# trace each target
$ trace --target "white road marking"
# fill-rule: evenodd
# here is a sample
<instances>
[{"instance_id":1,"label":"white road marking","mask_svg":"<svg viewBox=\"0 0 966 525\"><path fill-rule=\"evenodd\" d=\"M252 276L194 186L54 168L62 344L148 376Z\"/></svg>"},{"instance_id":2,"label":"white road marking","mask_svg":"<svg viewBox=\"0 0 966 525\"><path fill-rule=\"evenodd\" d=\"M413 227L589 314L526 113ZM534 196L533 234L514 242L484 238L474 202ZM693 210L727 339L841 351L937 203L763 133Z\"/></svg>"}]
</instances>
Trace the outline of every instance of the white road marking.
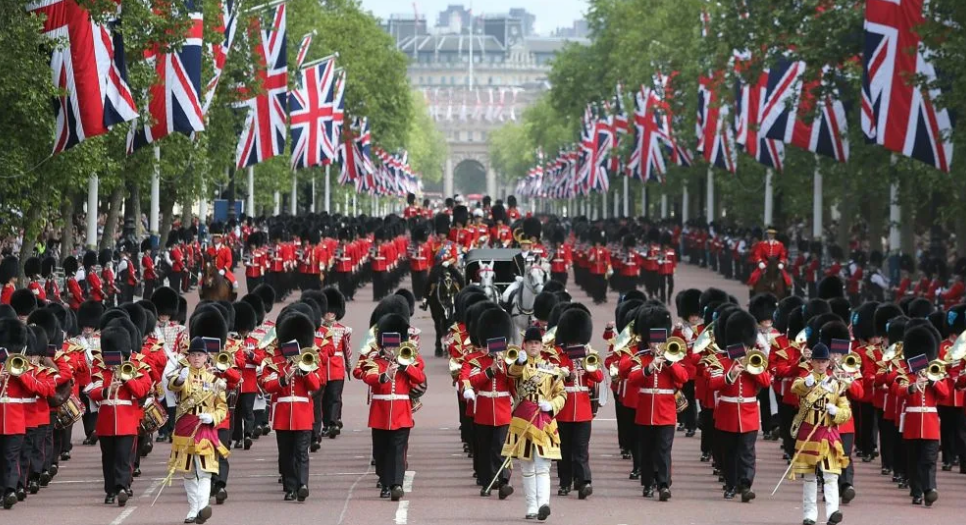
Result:
<instances>
[{"instance_id":1,"label":"white road marking","mask_svg":"<svg viewBox=\"0 0 966 525\"><path fill-rule=\"evenodd\" d=\"M121 514L110 523L110 525L119 525L134 512L138 508L135 506L133 507L129 507L124 510Z\"/></svg>"},{"instance_id":2,"label":"white road marking","mask_svg":"<svg viewBox=\"0 0 966 525\"><path fill-rule=\"evenodd\" d=\"M373 472L373 468L370 464L367 468L366 472L360 474L348 490L337 524L340 525L344 522L348 508L349 503L358 484L367 476Z\"/></svg>"},{"instance_id":3,"label":"white road marking","mask_svg":"<svg viewBox=\"0 0 966 525\"><path fill-rule=\"evenodd\" d=\"M417 471L406 471L404 476L403 489L407 494L412 491L413 481Z\"/></svg>"},{"instance_id":4,"label":"white road marking","mask_svg":"<svg viewBox=\"0 0 966 525\"><path fill-rule=\"evenodd\" d=\"M404 525L408 523L408 518L409 500L401 500L396 510L394 523L398 525ZM404 492L408 495L411 493L414 479L416 471L406 471L404 476L403 487Z\"/></svg>"},{"instance_id":5,"label":"white road marking","mask_svg":"<svg viewBox=\"0 0 966 525\"><path fill-rule=\"evenodd\" d=\"M440 427L439 430L443 431L447 431L451 429L448 427Z\"/></svg>"},{"instance_id":6,"label":"white road marking","mask_svg":"<svg viewBox=\"0 0 966 525\"><path fill-rule=\"evenodd\" d=\"M595 421L616 421L616 418L604 418L596 417L592 420Z\"/></svg>"}]
</instances>

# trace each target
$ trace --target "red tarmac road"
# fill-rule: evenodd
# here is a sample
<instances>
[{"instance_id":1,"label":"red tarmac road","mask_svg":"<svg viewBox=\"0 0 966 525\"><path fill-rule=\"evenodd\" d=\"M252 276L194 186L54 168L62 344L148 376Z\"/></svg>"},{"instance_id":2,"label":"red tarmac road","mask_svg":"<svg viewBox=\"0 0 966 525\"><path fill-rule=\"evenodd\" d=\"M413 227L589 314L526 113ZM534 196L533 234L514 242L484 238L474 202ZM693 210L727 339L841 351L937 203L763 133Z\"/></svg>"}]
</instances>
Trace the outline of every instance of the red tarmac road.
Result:
<instances>
[{"instance_id":1,"label":"red tarmac road","mask_svg":"<svg viewBox=\"0 0 966 525\"><path fill-rule=\"evenodd\" d=\"M232 450L228 502L215 508L210 524L459 524L526 523L522 489L514 474L518 492L505 501L481 497L472 477L471 460L461 453L455 396L445 360L432 358L432 320L420 310L413 321L421 329L430 385L411 435L405 500L395 503L379 498L375 476L369 464L370 434L367 425L366 387L359 381L350 381L345 390L344 431L337 440L324 440L322 450L311 455L311 496L305 503L283 502L276 466L277 456L273 433L256 441L251 451ZM757 499L751 504L723 500L721 486L711 474L710 464L699 462L699 436L687 438L677 433L673 451L673 498L668 504L642 498L639 483L628 479L631 463L619 457L613 406L602 407L594 424L590 450L595 494L587 501L557 497L554 478L550 523L591 525L660 523L679 524L801 524L801 483L786 481L776 496L768 496L786 466L776 442L758 441ZM81 445L80 430L75 431L73 460L61 463L61 472L50 486L0 515L3 523L108 525L181 524L188 508L180 478L151 506L165 474L168 444L157 444L153 453L141 461L142 477L135 479L134 496L124 509L103 504L99 448ZM858 497L843 509L846 524L924 524L957 523L965 510L966 475L939 472L940 501L932 508L912 507L906 493L878 473L879 463L857 463L856 486ZM677 288L719 286L743 301L748 297L744 286L734 281L724 281L711 272L684 265L677 271ZM357 301L349 304L345 323L355 329L354 345L357 352L371 311L371 288L356 293ZM613 319L614 294L607 305L595 306L581 290L570 291L591 308L595 322L593 347L606 349L601 336L604 323ZM194 291L188 301L197 303Z\"/></svg>"}]
</instances>

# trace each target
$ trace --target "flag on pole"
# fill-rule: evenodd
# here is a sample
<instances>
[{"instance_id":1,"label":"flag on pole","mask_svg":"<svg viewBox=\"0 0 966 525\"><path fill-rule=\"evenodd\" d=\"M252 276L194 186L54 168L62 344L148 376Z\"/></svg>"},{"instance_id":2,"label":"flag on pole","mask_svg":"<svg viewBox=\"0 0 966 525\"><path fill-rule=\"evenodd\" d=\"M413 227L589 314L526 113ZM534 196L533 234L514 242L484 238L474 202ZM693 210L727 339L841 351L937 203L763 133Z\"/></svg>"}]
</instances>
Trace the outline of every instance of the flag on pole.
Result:
<instances>
[{"instance_id":1,"label":"flag on pole","mask_svg":"<svg viewBox=\"0 0 966 525\"><path fill-rule=\"evenodd\" d=\"M328 157L325 144L329 137L330 132L326 126L326 119L331 118L333 102L329 98L332 94L332 85L335 81L335 57L330 57L315 65L301 70L298 86L289 95L289 105L291 124L292 146L292 170L322 165Z\"/></svg>"}]
</instances>

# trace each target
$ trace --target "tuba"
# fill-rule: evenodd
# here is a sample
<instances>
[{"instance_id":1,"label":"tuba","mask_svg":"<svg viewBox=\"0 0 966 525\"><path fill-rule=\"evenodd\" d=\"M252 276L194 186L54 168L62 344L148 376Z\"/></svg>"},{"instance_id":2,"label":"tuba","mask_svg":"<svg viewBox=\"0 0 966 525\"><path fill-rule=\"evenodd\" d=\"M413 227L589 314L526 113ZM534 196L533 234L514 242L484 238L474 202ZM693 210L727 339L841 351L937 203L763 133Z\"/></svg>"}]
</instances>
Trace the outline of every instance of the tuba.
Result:
<instances>
[{"instance_id":1,"label":"tuba","mask_svg":"<svg viewBox=\"0 0 966 525\"><path fill-rule=\"evenodd\" d=\"M687 351L687 343L680 337L673 336L668 338L664 346L664 352L663 354L667 362L674 363L682 360L686 357Z\"/></svg>"},{"instance_id":2,"label":"tuba","mask_svg":"<svg viewBox=\"0 0 966 525\"><path fill-rule=\"evenodd\" d=\"M767 369L768 359L764 353L758 350L751 350L744 358L742 362L747 372L753 375L758 375L762 373Z\"/></svg>"},{"instance_id":3,"label":"tuba","mask_svg":"<svg viewBox=\"0 0 966 525\"><path fill-rule=\"evenodd\" d=\"M402 343L399 347L395 349L395 353L397 362L400 366L408 366L413 364L416 362L417 348L412 342L407 341Z\"/></svg>"}]
</instances>

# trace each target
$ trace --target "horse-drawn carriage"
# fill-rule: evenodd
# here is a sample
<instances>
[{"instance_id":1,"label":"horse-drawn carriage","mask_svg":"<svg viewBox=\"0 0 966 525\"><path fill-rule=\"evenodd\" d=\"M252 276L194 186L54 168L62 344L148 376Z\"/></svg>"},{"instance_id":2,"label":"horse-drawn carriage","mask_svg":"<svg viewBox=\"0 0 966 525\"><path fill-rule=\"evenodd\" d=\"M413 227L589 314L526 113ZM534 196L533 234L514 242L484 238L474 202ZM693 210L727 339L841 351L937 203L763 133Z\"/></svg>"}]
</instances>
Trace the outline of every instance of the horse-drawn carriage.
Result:
<instances>
[{"instance_id":1,"label":"horse-drawn carriage","mask_svg":"<svg viewBox=\"0 0 966 525\"><path fill-rule=\"evenodd\" d=\"M520 273L515 257L520 253L520 249L475 249L469 251L464 257L464 267L463 274L466 283L477 283L485 290L490 300L498 303L500 297L507 288L515 282Z\"/></svg>"},{"instance_id":2,"label":"horse-drawn carriage","mask_svg":"<svg viewBox=\"0 0 966 525\"><path fill-rule=\"evenodd\" d=\"M519 249L476 249L467 253L464 258L464 274L467 283L474 282L483 288L489 299L501 305L510 315L517 329L513 341L519 343L523 332L533 319L533 307L536 297L542 290L549 278L549 271L544 260L523 260L517 256L521 253Z\"/></svg>"}]
</instances>

